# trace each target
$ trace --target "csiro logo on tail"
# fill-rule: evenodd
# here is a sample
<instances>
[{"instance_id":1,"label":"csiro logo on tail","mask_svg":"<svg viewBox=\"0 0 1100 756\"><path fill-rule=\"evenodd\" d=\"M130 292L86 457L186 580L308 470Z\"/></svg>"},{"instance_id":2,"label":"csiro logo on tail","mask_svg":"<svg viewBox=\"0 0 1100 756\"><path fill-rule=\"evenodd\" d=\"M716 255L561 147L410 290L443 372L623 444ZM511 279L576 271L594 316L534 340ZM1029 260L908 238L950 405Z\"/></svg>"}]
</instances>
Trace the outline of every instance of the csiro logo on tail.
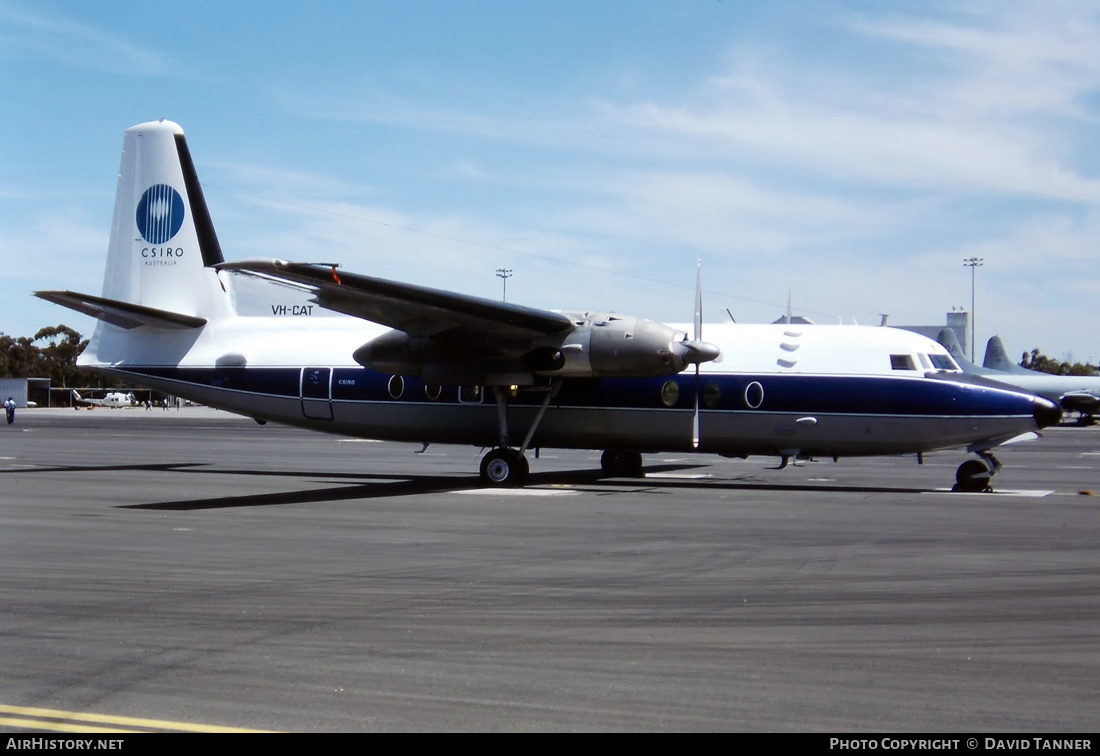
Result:
<instances>
[{"instance_id":1,"label":"csiro logo on tail","mask_svg":"<svg viewBox=\"0 0 1100 756\"><path fill-rule=\"evenodd\" d=\"M136 223L143 239L150 244L158 245L166 243L178 233L183 224L185 208L182 198L178 192L167 184L158 184L146 189L137 206L136 215Z\"/></svg>"}]
</instances>

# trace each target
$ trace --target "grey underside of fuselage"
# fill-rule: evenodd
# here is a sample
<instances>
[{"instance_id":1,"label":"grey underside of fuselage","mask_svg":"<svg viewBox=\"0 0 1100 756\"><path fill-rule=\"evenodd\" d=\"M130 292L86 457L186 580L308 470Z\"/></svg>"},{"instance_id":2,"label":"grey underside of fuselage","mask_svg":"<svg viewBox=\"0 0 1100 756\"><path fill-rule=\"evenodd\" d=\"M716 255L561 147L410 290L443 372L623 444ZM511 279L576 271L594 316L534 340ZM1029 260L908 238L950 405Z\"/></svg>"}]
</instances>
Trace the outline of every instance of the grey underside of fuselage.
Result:
<instances>
[{"instance_id":1,"label":"grey underside of fuselage","mask_svg":"<svg viewBox=\"0 0 1100 756\"><path fill-rule=\"evenodd\" d=\"M1004 438L1020 433L1021 416L971 416L823 413L816 415L749 410L702 410L700 414L700 442L698 448L692 447L692 408L630 408L562 406L551 402L528 447L532 448L618 449L712 453L730 456L799 454L806 456L861 456L914 453L967 446L976 438ZM144 377L141 382L150 388L249 417L353 437L421 443L447 443L491 447L499 445L498 408L491 398L478 403L378 401L307 401L297 398L223 389L162 378ZM508 408L508 443L516 448L523 442L538 412L532 405L513 405Z\"/></svg>"}]
</instances>

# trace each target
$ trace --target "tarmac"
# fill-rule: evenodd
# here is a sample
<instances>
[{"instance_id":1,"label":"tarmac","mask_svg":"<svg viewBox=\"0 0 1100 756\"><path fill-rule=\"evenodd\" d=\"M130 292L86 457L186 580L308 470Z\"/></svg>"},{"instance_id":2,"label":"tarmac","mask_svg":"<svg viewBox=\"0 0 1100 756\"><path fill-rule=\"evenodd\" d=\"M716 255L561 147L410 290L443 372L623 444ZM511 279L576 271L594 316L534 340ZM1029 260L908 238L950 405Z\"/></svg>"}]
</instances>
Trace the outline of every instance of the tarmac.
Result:
<instances>
[{"instance_id":1,"label":"tarmac","mask_svg":"<svg viewBox=\"0 0 1100 756\"><path fill-rule=\"evenodd\" d=\"M213 409L19 409L15 425L0 427L0 567L4 576L0 636L0 732L45 731L94 722L119 731L595 731L1001 732L1093 732L1100 707L1100 461L1100 428L1052 428L1036 441L1004 447L993 494L950 493L963 450L903 458L806 462L778 471L776 459L649 454L644 479L600 479L599 453L546 450L531 462L530 485L520 490L483 489L477 474L479 450L346 439L255 422Z\"/></svg>"}]
</instances>

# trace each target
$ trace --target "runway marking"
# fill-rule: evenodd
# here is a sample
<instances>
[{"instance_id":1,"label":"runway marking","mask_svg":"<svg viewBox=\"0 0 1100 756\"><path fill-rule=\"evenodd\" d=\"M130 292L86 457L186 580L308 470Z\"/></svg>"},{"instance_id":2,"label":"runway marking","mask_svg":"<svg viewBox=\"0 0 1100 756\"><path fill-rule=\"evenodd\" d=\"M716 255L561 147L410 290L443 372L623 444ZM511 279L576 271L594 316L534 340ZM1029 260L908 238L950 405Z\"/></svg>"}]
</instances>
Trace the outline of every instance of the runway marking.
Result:
<instances>
[{"instance_id":1,"label":"runway marking","mask_svg":"<svg viewBox=\"0 0 1100 756\"><path fill-rule=\"evenodd\" d=\"M475 489L455 491L455 493L463 495L490 495L543 497L550 496L575 495L580 492L573 490L549 489L497 488L482 488L480 489Z\"/></svg>"},{"instance_id":2,"label":"runway marking","mask_svg":"<svg viewBox=\"0 0 1100 756\"><path fill-rule=\"evenodd\" d=\"M932 491L925 491L920 493L925 494L950 494L964 496L988 496L1011 497L1022 497L1045 498L1053 495L1056 491L1052 490L1002 489L996 489L991 492L977 492L955 491L948 489L937 489Z\"/></svg>"},{"instance_id":3,"label":"runway marking","mask_svg":"<svg viewBox=\"0 0 1100 756\"><path fill-rule=\"evenodd\" d=\"M699 479L703 479L713 477L709 474L701 473L646 473L644 478L661 479L686 479L690 480Z\"/></svg>"},{"instance_id":4,"label":"runway marking","mask_svg":"<svg viewBox=\"0 0 1100 756\"><path fill-rule=\"evenodd\" d=\"M164 720L147 719L101 714L92 714L33 707L22 707L0 704L0 714L9 714L13 717L0 717L0 725L49 731L121 733L157 732L250 733L271 732L260 730Z\"/></svg>"}]
</instances>

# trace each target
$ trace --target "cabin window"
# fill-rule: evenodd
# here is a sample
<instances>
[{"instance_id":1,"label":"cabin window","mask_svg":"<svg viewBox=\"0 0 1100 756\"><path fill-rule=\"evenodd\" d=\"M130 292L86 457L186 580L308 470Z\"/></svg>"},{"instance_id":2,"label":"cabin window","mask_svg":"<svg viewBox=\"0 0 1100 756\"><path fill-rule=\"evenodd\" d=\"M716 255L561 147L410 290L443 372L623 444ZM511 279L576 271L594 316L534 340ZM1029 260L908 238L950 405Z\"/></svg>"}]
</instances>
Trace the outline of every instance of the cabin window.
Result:
<instances>
[{"instance_id":1,"label":"cabin window","mask_svg":"<svg viewBox=\"0 0 1100 756\"><path fill-rule=\"evenodd\" d=\"M720 388L717 382L711 381L704 384L702 395L703 404L710 409L718 406L721 398L720 393Z\"/></svg>"},{"instance_id":2,"label":"cabin window","mask_svg":"<svg viewBox=\"0 0 1100 756\"><path fill-rule=\"evenodd\" d=\"M894 370L916 370L915 364L911 355L905 354L899 355L890 355L891 367Z\"/></svg>"},{"instance_id":3,"label":"cabin window","mask_svg":"<svg viewBox=\"0 0 1100 756\"><path fill-rule=\"evenodd\" d=\"M764 399L764 387L758 382L754 381L746 386L744 393L744 399L745 403L749 408L756 409L760 407Z\"/></svg>"},{"instance_id":4,"label":"cabin window","mask_svg":"<svg viewBox=\"0 0 1100 756\"><path fill-rule=\"evenodd\" d=\"M480 403L482 400L482 386L462 386L459 391L459 401L463 403Z\"/></svg>"},{"instance_id":5,"label":"cabin window","mask_svg":"<svg viewBox=\"0 0 1100 756\"><path fill-rule=\"evenodd\" d=\"M426 397L431 400L438 400L441 394L441 386L437 384L424 384L424 392Z\"/></svg>"},{"instance_id":6,"label":"cabin window","mask_svg":"<svg viewBox=\"0 0 1100 756\"><path fill-rule=\"evenodd\" d=\"M662 385L660 394L662 403L666 406L671 407L675 405L679 398L679 388L675 381L669 380Z\"/></svg>"},{"instance_id":7,"label":"cabin window","mask_svg":"<svg viewBox=\"0 0 1100 756\"><path fill-rule=\"evenodd\" d=\"M389 395L396 400L403 395L405 389L403 377L399 375L392 375L387 386Z\"/></svg>"}]
</instances>

